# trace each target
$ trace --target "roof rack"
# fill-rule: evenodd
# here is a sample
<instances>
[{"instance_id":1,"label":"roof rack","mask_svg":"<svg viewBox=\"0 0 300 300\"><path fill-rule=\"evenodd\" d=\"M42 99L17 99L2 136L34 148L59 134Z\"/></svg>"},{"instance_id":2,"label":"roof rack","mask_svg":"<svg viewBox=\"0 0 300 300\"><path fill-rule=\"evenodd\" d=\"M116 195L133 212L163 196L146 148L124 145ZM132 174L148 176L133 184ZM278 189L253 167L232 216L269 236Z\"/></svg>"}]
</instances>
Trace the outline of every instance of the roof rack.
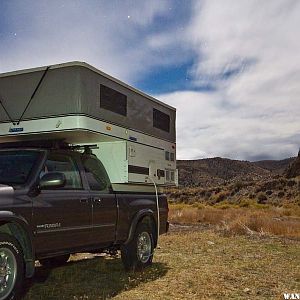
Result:
<instances>
[{"instance_id":1,"label":"roof rack","mask_svg":"<svg viewBox=\"0 0 300 300\"><path fill-rule=\"evenodd\" d=\"M91 152L92 149L96 149L99 147L96 145L75 145L69 144L63 139L59 140L39 140L29 141L0 143L0 149L15 148L23 148L25 147L43 149L61 149L80 150L84 150L85 153Z\"/></svg>"},{"instance_id":2,"label":"roof rack","mask_svg":"<svg viewBox=\"0 0 300 300\"><path fill-rule=\"evenodd\" d=\"M68 144L63 141L65 140L35 140L33 141L22 141L14 142L0 143L0 147L1 149L10 148L22 148L26 147L35 148L46 148L60 149L66 147L68 147Z\"/></svg>"}]
</instances>

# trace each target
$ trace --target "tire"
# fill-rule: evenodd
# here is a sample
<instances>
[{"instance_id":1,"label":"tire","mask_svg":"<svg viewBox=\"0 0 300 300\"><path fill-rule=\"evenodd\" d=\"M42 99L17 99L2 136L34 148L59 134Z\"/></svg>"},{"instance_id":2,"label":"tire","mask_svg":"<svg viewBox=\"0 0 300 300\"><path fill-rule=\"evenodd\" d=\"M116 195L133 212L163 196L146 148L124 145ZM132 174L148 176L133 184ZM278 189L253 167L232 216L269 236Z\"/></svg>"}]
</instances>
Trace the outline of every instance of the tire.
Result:
<instances>
[{"instance_id":1,"label":"tire","mask_svg":"<svg viewBox=\"0 0 300 300\"><path fill-rule=\"evenodd\" d=\"M70 254L66 254L68 255L63 255L55 257L48 258L42 259L39 260L40 264L43 266L48 268L61 266L66 264L70 257Z\"/></svg>"},{"instance_id":2,"label":"tire","mask_svg":"<svg viewBox=\"0 0 300 300\"><path fill-rule=\"evenodd\" d=\"M151 227L144 223L138 223L135 233L132 240L128 244L121 246L121 257L124 267L126 271L139 271L151 265L152 264L154 245L153 231Z\"/></svg>"},{"instance_id":3,"label":"tire","mask_svg":"<svg viewBox=\"0 0 300 300\"><path fill-rule=\"evenodd\" d=\"M24 263L23 252L21 247L18 241L13 237L7 234L0 233L0 300L10 299L9 300L15 299L19 299L21 293L24 280Z\"/></svg>"}]
</instances>

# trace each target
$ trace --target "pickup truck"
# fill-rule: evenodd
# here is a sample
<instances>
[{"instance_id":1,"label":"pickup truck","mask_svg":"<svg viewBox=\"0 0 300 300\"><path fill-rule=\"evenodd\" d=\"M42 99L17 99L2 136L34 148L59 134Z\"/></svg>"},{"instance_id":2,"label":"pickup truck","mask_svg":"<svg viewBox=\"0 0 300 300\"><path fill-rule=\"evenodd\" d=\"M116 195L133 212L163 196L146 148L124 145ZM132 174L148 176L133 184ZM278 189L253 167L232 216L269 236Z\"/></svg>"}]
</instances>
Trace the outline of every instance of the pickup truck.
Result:
<instances>
[{"instance_id":1,"label":"pickup truck","mask_svg":"<svg viewBox=\"0 0 300 300\"><path fill-rule=\"evenodd\" d=\"M0 154L0 300L17 298L21 292L24 279L34 276L35 261L39 260L42 265L50 267L63 264L67 262L71 254L81 252L99 252L108 251L112 252L121 251L121 258L126 270L140 270L152 263L154 249L157 245L158 235L168 231L168 207L166 196L162 194L137 192L117 192L113 191L108 175L103 165L91 151L80 151L76 148L36 147L13 146L1 147ZM156 213L159 206L159 214Z\"/></svg>"}]
</instances>

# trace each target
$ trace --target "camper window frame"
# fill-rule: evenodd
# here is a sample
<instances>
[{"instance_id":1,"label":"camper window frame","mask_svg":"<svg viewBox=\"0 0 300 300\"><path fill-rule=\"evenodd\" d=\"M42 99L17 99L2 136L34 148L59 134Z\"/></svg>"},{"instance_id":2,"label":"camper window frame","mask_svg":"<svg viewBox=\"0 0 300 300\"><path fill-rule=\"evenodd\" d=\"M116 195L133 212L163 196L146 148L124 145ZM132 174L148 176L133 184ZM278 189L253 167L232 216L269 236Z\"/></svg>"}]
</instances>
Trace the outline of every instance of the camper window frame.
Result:
<instances>
[{"instance_id":1,"label":"camper window frame","mask_svg":"<svg viewBox=\"0 0 300 300\"><path fill-rule=\"evenodd\" d=\"M170 127L171 119L169 114L165 113L160 110L156 108L153 108L153 127L157 128L166 132L170 133Z\"/></svg>"},{"instance_id":2,"label":"camper window frame","mask_svg":"<svg viewBox=\"0 0 300 300\"><path fill-rule=\"evenodd\" d=\"M114 89L103 84L100 84L100 109L104 109L122 116L127 117L128 107L127 95L124 94Z\"/></svg>"}]
</instances>

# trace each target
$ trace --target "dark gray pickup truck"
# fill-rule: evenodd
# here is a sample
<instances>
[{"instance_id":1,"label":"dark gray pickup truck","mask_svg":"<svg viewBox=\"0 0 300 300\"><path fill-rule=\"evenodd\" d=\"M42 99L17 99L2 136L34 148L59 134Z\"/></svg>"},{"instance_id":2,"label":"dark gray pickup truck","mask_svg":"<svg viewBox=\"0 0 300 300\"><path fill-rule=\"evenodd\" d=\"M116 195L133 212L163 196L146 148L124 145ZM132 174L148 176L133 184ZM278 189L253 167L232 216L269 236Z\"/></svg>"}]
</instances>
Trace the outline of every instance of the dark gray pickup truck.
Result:
<instances>
[{"instance_id":1,"label":"dark gray pickup truck","mask_svg":"<svg viewBox=\"0 0 300 300\"><path fill-rule=\"evenodd\" d=\"M113 191L107 174L101 162L89 151L82 152L74 148L32 147L11 146L0 149L0 300L17 298L21 290L24 278L29 278L34 275L35 261L39 260L43 266L52 266L65 263L69 258L70 254L80 252L97 252L121 250L122 261L126 270L139 270L151 264L159 233L165 233L168 229L168 207L165 195L152 193L122 193ZM157 199L159 204L159 218L157 214ZM160 225L157 229L158 218Z\"/></svg>"}]
</instances>

